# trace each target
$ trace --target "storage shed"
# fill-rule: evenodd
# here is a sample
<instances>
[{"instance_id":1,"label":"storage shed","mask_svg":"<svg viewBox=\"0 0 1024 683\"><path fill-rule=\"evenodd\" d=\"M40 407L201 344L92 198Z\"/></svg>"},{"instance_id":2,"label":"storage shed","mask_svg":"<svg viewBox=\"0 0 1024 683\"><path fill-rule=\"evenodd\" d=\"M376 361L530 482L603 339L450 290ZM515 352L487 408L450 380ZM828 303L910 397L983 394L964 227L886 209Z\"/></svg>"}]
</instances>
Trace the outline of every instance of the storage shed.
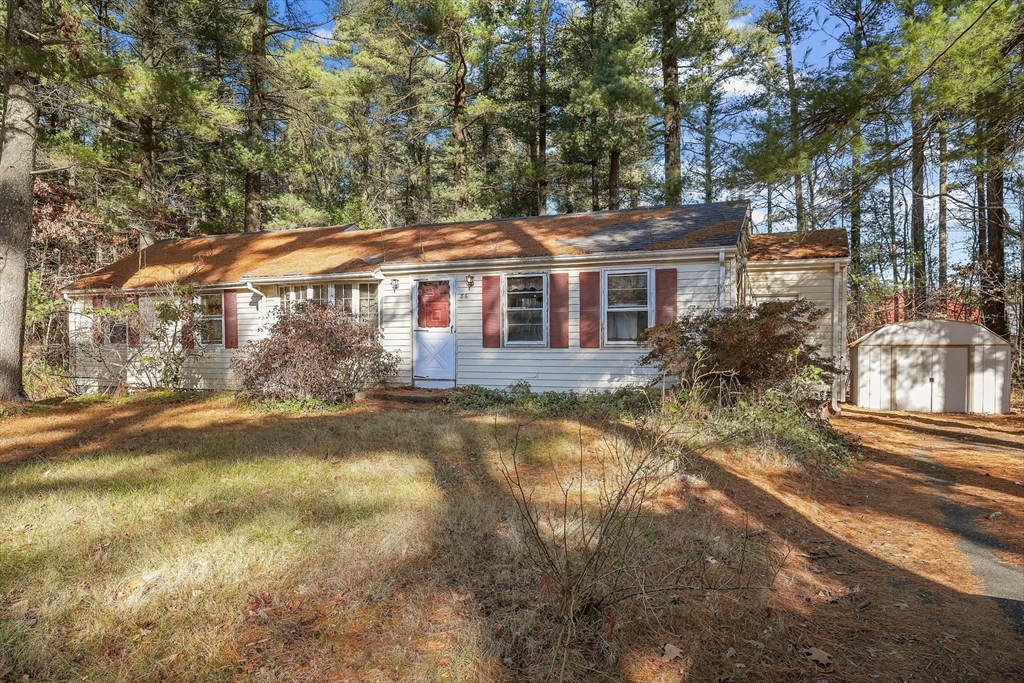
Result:
<instances>
[{"instance_id":1,"label":"storage shed","mask_svg":"<svg viewBox=\"0 0 1024 683\"><path fill-rule=\"evenodd\" d=\"M1010 344L980 324L943 320L921 320L887 325L865 335L850 345L852 401L856 406L878 410L901 410L915 412L953 412L1008 413L1010 409Z\"/></svg>"}]
</instances>

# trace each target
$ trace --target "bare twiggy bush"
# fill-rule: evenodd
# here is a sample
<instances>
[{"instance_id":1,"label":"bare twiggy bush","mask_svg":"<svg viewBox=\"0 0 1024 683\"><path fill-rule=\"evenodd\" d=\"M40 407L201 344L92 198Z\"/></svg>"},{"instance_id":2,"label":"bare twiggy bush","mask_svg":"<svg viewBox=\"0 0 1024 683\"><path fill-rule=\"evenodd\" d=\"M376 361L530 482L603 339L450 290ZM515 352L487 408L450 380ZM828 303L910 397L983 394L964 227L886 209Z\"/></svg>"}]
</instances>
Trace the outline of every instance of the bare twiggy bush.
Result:
<instances>
[{"instance_id":1,"label":"bare twiggy bush","mask_svg":"<svg viewBox=\"0 0 1024 683\"><path fill-rule=\"evenodd\" d=\"M182 388L184 368L189 359L202 357L206 344L200 335L194 334L199 309L194 288L174 282L159 287L143 296L125 296L121 291L102 297L102 304L83 310L71 338L72 365L77 380L100 389L160 389L169 390Z\"/></svg>"},{"instance_id":2,"label":"bare twiggy bush","mask_svg":"<svg viewBox=\"0 0 1024 683\"><path fill-rule=\"evenodd\" d=\"M311 301L280 308L265 338L249 342L232 357L232 367L238 372L242 387L246 392L259 398L299 400L333 401L350 397L360 390L381 384L396 373L398 362L397 356L384 350L377 322L352 315L340 305Z\"/></svg>"},{"instance_id":3,"label":"bare twiggy bush","mask_svg":"<svg viewBox=\"0 0 1024 683\"><path fill-rule=\"evenodd\" d=\"M688 591L769 590L781 566L776 553L742 532L733 543L722 542L720 534L711 543L701 534L695 519L686 552L680 553L680 537L665 531L664 518L680 494L680 479L687 457L699 455L693 448L698 441L711 448L705 438L690 440L681 424L685 414L640 420L631 427L607 429L601 441L588 449L580 424L577 454L568 465L552 457L546 464L558 495L542 499L537 492L553 488L530 482L537 470L536 463L524 463L520 453L521 431L526 422L515 422L510 442L504 448L496 433L501 470L513 500L524 539L524 556L540 575L537 595L560 626L551 645L552 658L546 678L561 680L574 676L578 668L590 668L580 648L593 649L595 641L602 641L607 659L615 656L609 637L615 627L617 606L630 602L648 611Z\"/></svg>"}]
</instances>

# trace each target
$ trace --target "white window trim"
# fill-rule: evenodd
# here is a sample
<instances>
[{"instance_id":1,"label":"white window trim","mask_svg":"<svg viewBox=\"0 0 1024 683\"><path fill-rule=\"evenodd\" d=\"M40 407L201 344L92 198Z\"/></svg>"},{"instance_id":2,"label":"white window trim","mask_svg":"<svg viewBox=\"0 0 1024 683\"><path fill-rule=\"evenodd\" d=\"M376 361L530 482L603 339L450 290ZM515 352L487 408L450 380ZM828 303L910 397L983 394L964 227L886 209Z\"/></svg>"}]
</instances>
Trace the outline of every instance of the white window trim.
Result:
<instances>
[{"instance_id":1,"label":"white window trim","mask_svg":"<svg viewBox=\"0 0 1024 683\"><path fill-rule=\"evenodd\" d=\"M201 323L208 320L219 320L221 331L220 340L215 342L209 342L200 338L198 340L203 347L223 347L225 343L224 296L224 291L219 292L197 292L195 300L195 304L201 312L201 300L203 296L215 296L219 295L221 299L221 313L219 316L207 315L197 312L194 319L196 323L193 335L197 333Z\"/></svg>"},{"instance_id":2,"label":"white window trim","mask_svg":"<svg viewBox=\"0 0 1024 683\"><path fill-rule=\"evenodd\" d=\"M345 281L331 282L328 286L328 302L334 305L338 300L336 297L336 287L344 285L353 287L353 296L351 302L352 315L358 318L360 315L361 304L360 287L363 285L372 286L376 286L377 322L379 327L381 324L381 281L367 281Z\"/></svg>"},{"instance_id":3,"label":"white window trim","mask_svg":"<svg viewBox=\"0 0 1024 683\"><path fill-rule=\"evenodd\" d=\"M602 270L601 291L601 318L602 340L603 344L608 347L636 347L638 342L634 340L620 341L612 341L608 339L608 316L609 312L608 301L608 289L607 280L609 275L647 274L647 300L648 326L653 326L655 288L654 284L654 268L618 268ZM636 307L610 309L616 311L639 311L644 309Z\"/></svg>"},{"instance_id":4,"label":"white window trim","mask_svg":"<svg viewBox=\"0 0 1024 683\"><path fill-rule=\"evenodd\" d=\"M503 346L514 348L547 348L549 344L549 271L528 271L526 272L502 273L501 290L502 338ZM530 277L540 276L542 280L542 341L511 341L507 338L509 334L508 313L508 278Z\"/></svg>"}]
</instances>

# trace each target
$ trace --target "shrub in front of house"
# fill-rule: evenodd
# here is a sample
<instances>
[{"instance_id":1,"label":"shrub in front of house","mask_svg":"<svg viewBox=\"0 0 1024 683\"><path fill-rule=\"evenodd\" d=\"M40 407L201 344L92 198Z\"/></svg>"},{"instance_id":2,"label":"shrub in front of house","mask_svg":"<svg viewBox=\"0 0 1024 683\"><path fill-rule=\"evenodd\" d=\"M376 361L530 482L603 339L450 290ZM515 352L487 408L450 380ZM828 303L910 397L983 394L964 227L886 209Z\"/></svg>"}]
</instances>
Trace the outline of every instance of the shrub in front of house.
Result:
<instances>
[{"instance_id":1,"label":"shrub in front of house","mask_svg":"<svg viewBox=\"0 0 1024 683\"><path fill-rule=\"evenodd\" d=\"M266 337L248 343L233 354L231 364L239 378L242 390L256 398L295 401L337 401L350 398L358 391L379 385L396 373L399 358L383 349L377 320L366 319L353 316L338 305L309 301L279 309Z\"/></svg>"},{"instance_id":2,"label":"shrub in front of house","mask_svg":"<svg viewBox=\"0 0 1024 683\"><path fill-rule=\"evenodd\" d=\"M729 404L741 395L782 388L788 391L802 388L808 397L827 387L835 370L829 361L819 356L820 347L810 342L824 311L803 299L794 301L771 301L756 307L747 306L683 315L676 322L647 329L640 336L640 345L650 351L639 362L644 365L654 365L675 381L682 392L713 395Z\"/></svg>"}]
</instances>

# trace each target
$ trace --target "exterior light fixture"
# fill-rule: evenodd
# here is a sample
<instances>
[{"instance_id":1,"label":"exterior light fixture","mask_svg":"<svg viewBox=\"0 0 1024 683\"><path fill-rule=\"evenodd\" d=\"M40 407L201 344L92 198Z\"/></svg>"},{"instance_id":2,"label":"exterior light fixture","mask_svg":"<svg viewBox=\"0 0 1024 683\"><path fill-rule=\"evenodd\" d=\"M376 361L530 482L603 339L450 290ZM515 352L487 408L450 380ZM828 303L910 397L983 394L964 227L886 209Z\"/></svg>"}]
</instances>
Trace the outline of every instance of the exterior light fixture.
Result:
<instances>
[{"instance_id":1,"label":"exterior light fixture","mask_svg":"<svg viewBox=\"0 0 1024 683\"><path fill-rule=\"evenodd\" d=\"M392 278L391 281L391 286L396 293L399 286L399 279L397 278Z\"/></svg>"},{"instance_id":2,"label":"exterior light fixture","mask_svg":"<svg viewBox=\"0 0 1024 683\"><path fill-rule=\"evenodd\" d=\"M466 274L465 282L466 280L467 287L472 288L474 284L474 276L471 274L467 275Z\"/></svg>"}]
</instances>

